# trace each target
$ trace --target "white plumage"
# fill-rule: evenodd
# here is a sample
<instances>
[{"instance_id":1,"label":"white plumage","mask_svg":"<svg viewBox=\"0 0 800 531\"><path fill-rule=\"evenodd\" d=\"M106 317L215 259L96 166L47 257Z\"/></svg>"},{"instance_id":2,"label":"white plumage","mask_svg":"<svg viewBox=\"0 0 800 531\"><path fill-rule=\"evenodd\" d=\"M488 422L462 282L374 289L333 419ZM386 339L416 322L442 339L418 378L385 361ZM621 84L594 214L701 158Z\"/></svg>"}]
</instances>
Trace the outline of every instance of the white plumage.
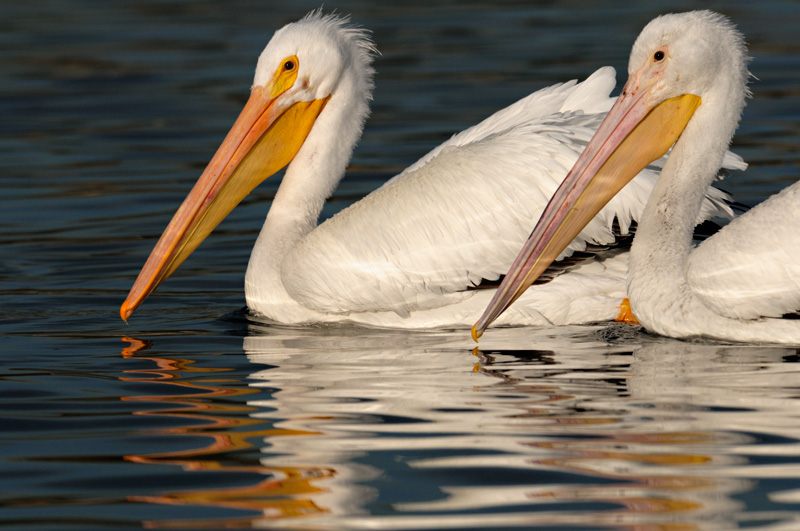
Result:
<instances>
[{"instance_id":1,"label":"white plumage","mask_svg":"<svg viewBox=\"0 0 800 531\"><path fill-rule=\"evenodd\" d=\"M750 210L746 215L734 220L721 231L698 247L689 256L686 269L688 286L711 309L724 316L736 319L753 319L761 317L779 318L788 313L800 310L800 207L800 185L795 184Z\"/></svg>"},{"instance_id":2,"label":"white plumage","mask_svg":"<svg viewBox=\"0 0 800 531\"><path fill-rule=\"evenodd\" d=\"M691 236L701 199L712 182L739 121L747 95L748 59L743 37L726 18L707 10L659 17L646 26L634 45L629 64L629 79L622 94L547 209L556 213L569 197L581 194L576 204L589 213L600 202L593 198L599 187L630 178L648 159L606 169L618 150L625 153L650 152L647 146L660 136L677 139L642 216L631 250L627 288L633 314L647 329L673 337L707 336L728 340L800 344L800 320L781 318L800 309L800 182L795 184L741 216L694 249ZM528 261L539 255L534 249L553 237L529 239L520 255ZM493 302L484 315L493 316L513 295ZM505 277L509 285L525 274L528 268L516 268ZM479 335L482 328L479 322L474 332ZM636 135L644 127L648 134ZM660 124L650 117L659 115Z\"/></svg>"},{"instance_id":3,"label":"white plumage","mask_svg":"<svg viewBox=\"0 0 800 531\"><path fill-rule=\"evenodd\" d=\"M259 59L251 100L195 188L223 189L234 179L249 180L249 190L274 171L260 150L263 144L282 145L283 140L271 140L275 125L267 127L262 140L253 140L250 154L238 144L255 135L243 117L268 115L274 108L289 109L274 119L277 125L296 109L303 120L303 104L320 107L306 136L300 139L252 253L244 285L249 309L271 320L284 323L346 321L393 327L469 326L489 300L493 289L472 289L484 279L496 280L507 268L547 202L614 101L608 96L615 83L613 68L601 68L581 84L574 81L540 90L448 140L382 187L317 227L317 220L324 202L341 178L362 128L372 85L372 44L364 31L351 27L344 18L315 12L277 32ZM500 321L505 324L561 324L613 319L624 296L626 253L615 251L588 261L527 293L517 308ZM199 243L181 243L197 232L201 240L214 227L198 229L191 224L220 222L202 210L210 202L231 202L198 192L186 200L186 227L179 226L180 210L159 243L121 311L124 319ZM640 214L658 174L653 167L631 182L580 234L562 255L586 248L586 243L609 244L615 240L612 228L615 217L623 233ZM700 217L731 216L724 193L711 188ZM727 167L744 168L740 158L730 155ZM271 96L267 103L252 104L261 93Z\"/></svg>"}]
</instances>

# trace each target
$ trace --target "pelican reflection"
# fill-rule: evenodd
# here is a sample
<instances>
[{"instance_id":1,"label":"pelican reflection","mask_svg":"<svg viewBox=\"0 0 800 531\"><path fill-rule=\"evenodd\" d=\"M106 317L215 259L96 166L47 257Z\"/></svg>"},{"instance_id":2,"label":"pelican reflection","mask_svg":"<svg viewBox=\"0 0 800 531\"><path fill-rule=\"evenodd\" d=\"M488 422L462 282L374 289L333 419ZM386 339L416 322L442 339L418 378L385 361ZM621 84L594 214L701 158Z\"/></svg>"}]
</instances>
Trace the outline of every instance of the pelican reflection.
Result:
<instances>
[{"instance_id":1,"label":"pelican reflection","mask_svg":"<svg viewBox=\"0 0 800 531\"><path fill-rule=\"evenodd\" d=\"M201 395L194 389L177 398L174 389L167 400L175 409L151 409L147 414L193 417L197 424L175 428L168 433L208 437L211 444L202 448L136 456L137 462L180 465L189 474L208 466L235 469L230 456L248 444L256 452L246 468L264 477L246 489L198 489L165 493L144 500L153 503L182 503L247 508L257 512L246 521L251 525L329 529L388 528L475 528L583 526L641 529L718 529L738 527L744 520L760 519L795 524L798 490L786 489L786 478L800 478L800 421L796 389L800 386L800 370L794 349L687 343L616 331L605 327L567 327L531 334L529 330L497 329L491 350L477 351L460 332L437 331L414 333L335 327L301 329L252 325L242 346L253 369L246 383L224 383L219 372ZM155 380L172 386L182 378L165 378L193 365L153 358L156 367L148 372ZM773 501L768 510L748 505L747 496L759 485ZM248 411L228 411L223 392L252 392L241 399Z\"/></svg>"}]
</instances>

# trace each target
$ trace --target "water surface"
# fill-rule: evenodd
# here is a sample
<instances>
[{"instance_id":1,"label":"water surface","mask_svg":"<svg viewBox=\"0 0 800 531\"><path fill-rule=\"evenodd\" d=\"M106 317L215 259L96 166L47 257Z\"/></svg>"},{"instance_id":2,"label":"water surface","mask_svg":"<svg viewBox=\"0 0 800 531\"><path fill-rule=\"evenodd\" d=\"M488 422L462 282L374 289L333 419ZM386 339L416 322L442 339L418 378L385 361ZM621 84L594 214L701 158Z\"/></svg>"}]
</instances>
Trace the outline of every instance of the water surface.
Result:
<instances>
[{"instance_id":1,"label":"water surface","mask_svg":"<svg viewBox=\"0 0 800 531\"><path fill-rule=\"evenodd\" d=\"M347 327L269 327L244 314L243 278L249 252L280 179L267 179L125 326L117 309L163 227L218 145L247 97L256 58L276 28L319 6L313 2L193 1L106 2L34 0L0 5L1 204L0 211L0 529L272 528L287 529L462 529L787 530L800 528L799 359L797 349L664 340L630 327L600 325L549 330L501 330L486 336L478 351L464 331L395 332ZM657 13L694 8L695 2L438 2L347 2L327 4L371 29L379 50L373 111L346 177L323 214L330 215L366 194L449 136L536 89L613 65L623 79L630 45L644 24ZM711 2L705 5L730 15L747 37L752 55L753 93L733 146L752 166L721 184L741 201L753 204L797 179L800 132L800 47L796 37L800 6L791 1Z\"/></svg>"}]
</instances>

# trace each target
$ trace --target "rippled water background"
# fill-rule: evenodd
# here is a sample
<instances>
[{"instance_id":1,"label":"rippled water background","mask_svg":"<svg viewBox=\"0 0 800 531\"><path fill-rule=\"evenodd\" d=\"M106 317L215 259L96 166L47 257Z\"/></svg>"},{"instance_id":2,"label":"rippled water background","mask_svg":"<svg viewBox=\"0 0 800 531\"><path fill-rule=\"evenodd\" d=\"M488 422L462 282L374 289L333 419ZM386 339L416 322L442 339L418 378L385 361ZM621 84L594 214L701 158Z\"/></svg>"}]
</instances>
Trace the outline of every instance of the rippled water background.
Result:
<instances>
[{"instance_id":1,"label":"rippled water background","mask_svg":"<svg viewBox=\"0 0 800 531\"><path fill-rule=\"evenodd\" d=\"M478 351L464 331L396 332L341 327L299 328L268 327L246 319L242 286L248 254L280 179L268 179L125 326L117 309L163 227L216 148L247 97L256 58L275 29L320 5L314 2L156 0L120 2L35 0L0 4L0 295L0 528L25 530L193 528L365 529L800 530L800 366L796 348L678 342L657 338L630 327L571 327L554 330L502 330L486 336ZM327 4L372 30L380 51L373 112L346 178L325 211L327 216L370 191L445 138L536 89L613 64L623 79L630 45L644 24L658 13L696 8L696 1L372 2L350 0ZM751 46L754 93L733 146L752 166L723 185L741 201L753 204L797 179L800 138L800 4L791 1L709 2L704 6L728 13L745 33Z\"/></svg>"}]
</instances>

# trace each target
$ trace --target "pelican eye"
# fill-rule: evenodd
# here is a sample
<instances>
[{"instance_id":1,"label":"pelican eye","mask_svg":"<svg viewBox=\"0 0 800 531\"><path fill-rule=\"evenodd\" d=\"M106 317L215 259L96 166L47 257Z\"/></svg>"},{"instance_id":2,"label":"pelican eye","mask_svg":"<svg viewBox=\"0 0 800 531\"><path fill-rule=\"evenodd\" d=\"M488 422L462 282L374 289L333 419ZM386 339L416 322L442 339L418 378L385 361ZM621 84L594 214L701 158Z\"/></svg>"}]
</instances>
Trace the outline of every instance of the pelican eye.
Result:
<instances>
[{"instance_id":1,"label":"pelican eye","mask_svg":"<svg viewBox=\"0 0 800 531\"><path fill-rule=\"evenodd\" d=\"M299 60L297 56L290 56L284 58L280 63L273 75L272 87L270 92L272 99L288 90L293 86L297 78L299 67Z\"/></svg>"},{"instance_id":2,"label":"pelican eye","mask_svg":"<svg viewBox=\"0 0 800 531\"><path fill-rule=\"evenodd\" d=\"M665 57L665 53L661 50L657 50L659 51L656 51L653 57L655 62L659 62L663 61Z\"/></svg>"}]
</instances>

